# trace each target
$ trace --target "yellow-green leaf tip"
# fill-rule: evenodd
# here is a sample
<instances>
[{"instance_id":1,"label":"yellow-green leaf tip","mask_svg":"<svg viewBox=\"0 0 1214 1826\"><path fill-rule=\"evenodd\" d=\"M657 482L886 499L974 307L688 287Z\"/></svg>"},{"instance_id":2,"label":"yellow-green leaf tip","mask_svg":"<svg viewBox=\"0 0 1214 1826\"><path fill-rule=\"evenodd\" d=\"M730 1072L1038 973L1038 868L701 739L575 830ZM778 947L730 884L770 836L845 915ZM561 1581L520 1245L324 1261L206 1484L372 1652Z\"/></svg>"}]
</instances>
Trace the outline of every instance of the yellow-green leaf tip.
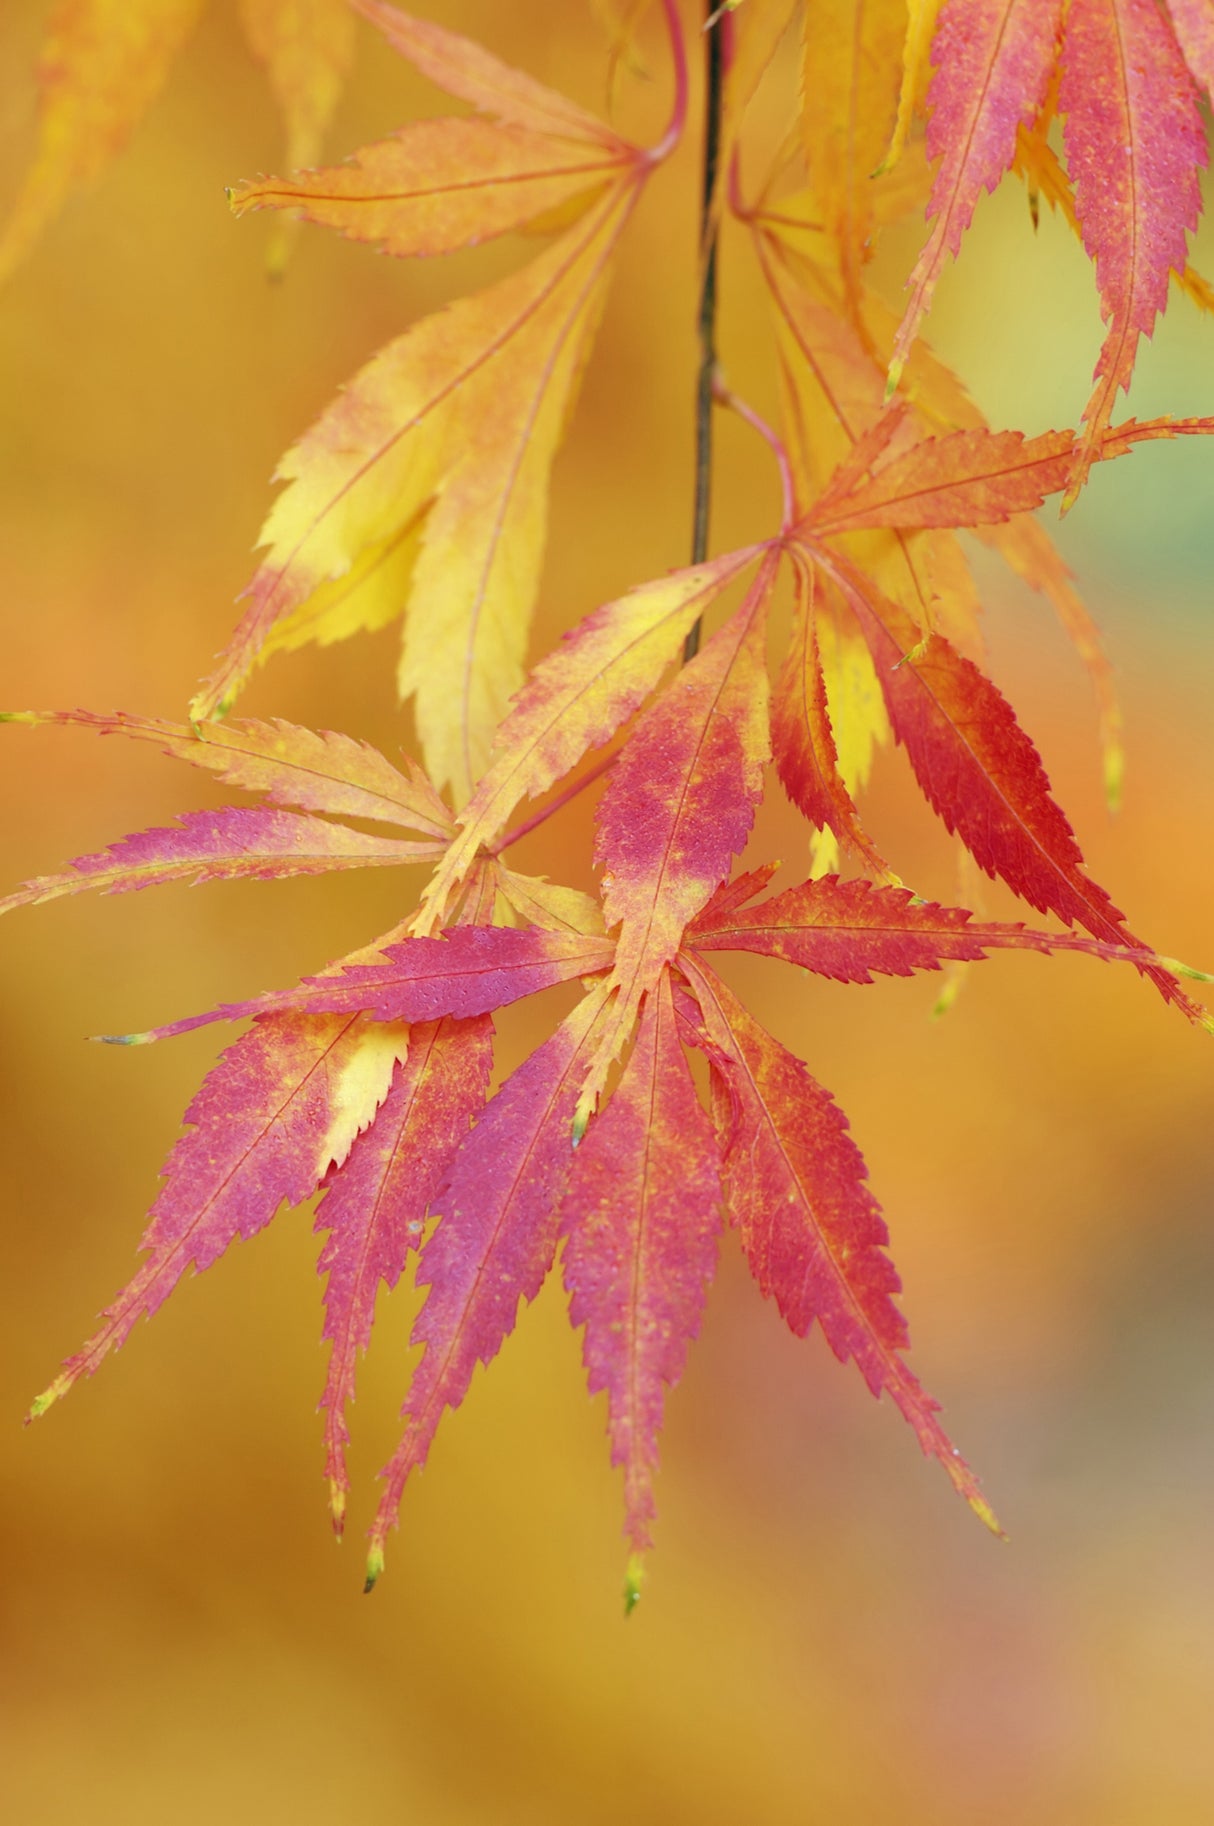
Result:
<instances>
[{"instance_id":1,"label":"yellow-green leaf tip","mask_svg":"<svg viewBox=\"0 0 1214 1826\"><path fill-rule=\"evenodd\" d=\"M345 1511L346 1507L346 1493L334 1479L329 1479L329 1507L333 1530L339 1541L343 1538Z\"/></svg>"},{"instance_id":2,"label":"yellow-green leaf tip","mask_svg":"<svg viewBox=\"0 0 1214 1826\"><path fill-rule=\"evenodd\" d=\"M1107 807L1111 813L1117 814L1121 809L1122 803L1125 760L1124 751L1118 746L1112 746L1107 753L1104 762L1104 788Z\"/></svg>"},{"instance_id":3,"label":"yellow-green leaf tip","mask_svg":"<svg viewBox=\"0 0 1214 1826\"><path fill-rule=\"evenodd\" d=\"M367 1557L365 1578L363 1590L365 1595L369 1595L374 1589L377 1582L384 1569L385 1558L383 1546L377 1543L370 1550Z\"/></svg>"},{"instance_id":4,"label":"yellow-green leaf tip","mask_svg":"<svg viewBox=\"0 0 1214 1826\"><path fill-rule=\"evenodd\" d=\"M931 1018L936 1021L948 1014L955 1004L960 991L963 978L959 971L942 988L931 1010Z\"/></svg>"},{"instance_id":5,"label":"yellow-green leaf tip","mask_svg":"<svg viewBox=\"0 0 1214 1826\"><path fill-rule=\"evenodd\" d=\"M38 714L34 712L6 712L0 711L0 723L13 722L32 724L40 720Z\"/></svg>"},{"instance_id":6,"label":"yellow-green leaf tip","mask_svg":"<svg viewBox=\"0 0 1214 1826\"><path fill-rule=\"evenodd\" d=\"M1201 971L1176 958L1159 956L1157 960L1162 967L1174 974L1191 980L1208 983L1214 982L1214 974Z\"/></svg>"},{"instance_id":7,"label":"yellow-green leaf tip","mask_svg":"<svg viewBox=\"0 0 1214 1826\"><path fill-rule=\"evenodd\" d=\"M69 1386L66 1379L60 1376L51 1385L34 1399L26 1416L26 1424L40 1417L61 1398Z\"/></svg>"},{"instance_id":8,"label":"yellow-green leaf tip","mask_svg":"<svg viewBox=\"0 0 1214 1826\"><path fill-rule=\"evenodd\" d=\"M641 1598L645 1570L642 1557L638 1554L633 1554L629 1559L626 1571L623 1596L625 1617L629 1617L635 1609Z\"/></svg>"}]
</instances>

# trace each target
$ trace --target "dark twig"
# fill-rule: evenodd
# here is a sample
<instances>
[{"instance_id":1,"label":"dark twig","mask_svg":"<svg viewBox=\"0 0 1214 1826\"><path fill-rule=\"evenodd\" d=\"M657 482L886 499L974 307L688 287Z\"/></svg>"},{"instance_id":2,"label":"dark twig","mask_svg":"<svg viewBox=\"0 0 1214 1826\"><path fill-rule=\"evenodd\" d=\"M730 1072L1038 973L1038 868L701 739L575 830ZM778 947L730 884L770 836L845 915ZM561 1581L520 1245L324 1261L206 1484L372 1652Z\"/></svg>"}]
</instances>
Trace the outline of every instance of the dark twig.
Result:
<instances>
[{"instance_id":1,"label":"dark twig","mask_svg":"<svg viewBox=\"0 0 1214 1826\"><path fill-rule=\"evenodd\" d=\"M702 563L707 556L711 494L713 393L716 368L716 333L718 238L716 228L716 202L724 72L724 33L720 8L707 0L706 50L707 88L700 221L700 255L702 271L698 316L699 363L696 392L695 437L695 489L693 518L692 563ZM702 623L698 618L685 639L684 662L691 660L699 650Z\"/></svg>"}]
</instances>

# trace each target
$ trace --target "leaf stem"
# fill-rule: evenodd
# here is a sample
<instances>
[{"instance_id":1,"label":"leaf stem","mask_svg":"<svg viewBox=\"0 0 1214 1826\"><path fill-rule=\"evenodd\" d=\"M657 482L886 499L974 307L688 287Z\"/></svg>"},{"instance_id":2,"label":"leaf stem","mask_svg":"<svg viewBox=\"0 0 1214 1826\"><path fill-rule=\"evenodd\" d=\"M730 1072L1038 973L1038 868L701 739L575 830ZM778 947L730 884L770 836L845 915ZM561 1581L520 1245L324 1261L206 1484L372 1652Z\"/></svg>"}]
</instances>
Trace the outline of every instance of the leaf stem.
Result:
<instances>
[{"instance_id":1,"label":"leaf stem","mask_svg":"<svg viewBox=\"0 0 1214 1826\"><path fill-rule=\"evenodd\" d=\"M674 71L675 93L670 120L662 137L648 152L648 160L654 164L661 162L672 152L680 140L685 126L689 93L689 79L685 40L678 12L678 0L662 0L669 37Z\"/></svg>"},{"instance_id":2,"label":"leaf stem","mask_svg":"<svg viewBox=\"0 0 1214 1826\"><path fill-rule=\"evenodd\" d=\"M782 534L788 534L795 515L795 500L790 458L786 446L771 426L739 396L718 379L714 387L713 396L717 403L733 411L762 437L774 454L779 470L782 492Z\"/></svg>"},{"instance_id":3,"label":"leaf stem","mask_svg":"<svg viewBox=\"0 0 1214 1826\"><path fill-rule=\"evenodd\" d=\"M697 325L700 357L696 388L695 425L695 483L691 563L701 563L707 558L712 471L712 409L717 356L715 342L717 303L718 236L716 225L716 201L725 63L725 36L722 17L713 0L706 0L706 105L700 213L700 255L702 267ZM684 641L684 664L699 651L702 623L698 618Z\"/></svg>"},{"instance_id":4,"label":"leaf stem","mask_svg":"<svg viewBox=\"0 0 1214 1826\"><path fill-rule=\"evenodd\" d=\"M614 765L620 751L618 746L593 765L588 771L572 782L548 804L522 822L511 828L487 847L489 855L497 856L537 828L597 780Z\"/></svg>"}]
</instances>

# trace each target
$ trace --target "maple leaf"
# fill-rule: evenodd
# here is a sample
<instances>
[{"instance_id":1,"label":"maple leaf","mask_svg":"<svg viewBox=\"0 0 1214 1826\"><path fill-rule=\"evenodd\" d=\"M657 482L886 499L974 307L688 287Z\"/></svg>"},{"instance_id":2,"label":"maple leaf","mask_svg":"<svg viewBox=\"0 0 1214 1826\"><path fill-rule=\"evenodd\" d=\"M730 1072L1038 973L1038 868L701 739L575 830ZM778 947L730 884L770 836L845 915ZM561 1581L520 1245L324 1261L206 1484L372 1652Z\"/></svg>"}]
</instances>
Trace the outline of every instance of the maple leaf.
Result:
<instances>
[{"instance_id":1,"label":"maple leaf","mask_svg":"<svg viewBox=\"0 0 1214 1826\"><path fill-rule=\"evenodd\" d=\"M773 1298L793 1332L804 1336L816 1319L839 1360L854 1359L874 1395L886 1390L914 1429L924 1451L938 1459L958 1490L996 1533L999 1526L971 1471L947 1438L937 1419L938 1405L924 1392L900 1356L908 1341L905 1323L892 1301L901 1283L884 1249L889 1234L865 1182L866 1170L839 1108L799 1061L760 1027L715 974L695 966L689 974L712 1051L716 1081L725 1079L714 1099L714 1117L723 1150L732 1216L760 1291Z\"/></svg>"},{"instance_id":2,"label":"maple leaf","mask_svg":"<svg viewBox=\"0 0 1214 1826\"><path fill-rule=\"evenodd\" d=\"M982 192L993 190L1012 164L1020 123L1029 124L1042 106L1056 56L1063 0L954 0L942 8L931 55L937 69L929 91L928 157L940 160L927 211L936 221L907 283L912 294L895 340L890 369L891 384L896 386L922 317L928 306L946 256L956 254Z\"/></svg>"},{"instance_id":3,"label":"maple leaf","mask_svg":"<svg viewBox=\"0 0 1214 1826\"><path fill-rule=\"evenodd\" d=\"M752 546L657 580L595 610L536 667L498 730L495 756L459 817L456 838L424 893L423 906L430 921L440 917L449 894L482 849L491 846L522 797L535 797L570 771L589 749L605 743L651 693L679 652L693 623L758 554Z\"/></svg>"},{"instance_id":4,"label":"maple leaf","mask_svg":"<svg viewBox=\"0 0 1214 1826\"><path fill-rule=\"evenodd\" d=\"M554 1260L558 1239L558 1208L574 1159L569 1137L576 1104L604 1016L606 990L602 986L581 1002L549 1039L503 1083L461 1146L433 1206L442 1220L422 1252L416 1280L430 1290L412 1332L412 1341L425 1347L405 1402L406 1430L383 1474L386 1485L371 1532L366 1584L372 1587L383 1568L385 1534L395 1521L409 1473L424 1465L442 1412L462 1401L477 1363L491 1362L515 1324L520 1301L535 1299Z\"/></svg>"},{"instance_id":5,"label":"maple leaf","mask_svg":"<svg viewBox=\"0 0 1214 1826\"><path fill-rule=\"evenodd\" d=\"M577 1154L561 1209L561 1231L565 1234L564 1275L573 1326L585 1326L583 1351L591 1394L607 1390L612 1463L625 1473L625 1531L633 1550L628 1590L639 1591L640 1557L651 1545L655 1508L652 1481L663 1414L664 1388L679 1381L715 1270L722 1195L715 1145L680 1045L669 973L664 972L643 1006L636 1043L605 1112L593 1123Z\"/></svg>"},{"instance_id":6,"label":"maple leaf","mask_svg":"<svg viewBox=\"0 0 1214 1826\"><path fill-rule=\"evenodd\" d=\"M221 724L184 725L118 712L108 715L75 709L70 711L0 713L0 721L80 727L153 743L168 755L211 772L226 783L265 795L269 803L340 816L356 816L413 829L439 839L451 835L451 814L418 765L406 757L404 774L370 745L331 731L315 732L282 720L229 719Z\"/></svg>"},{"instance_id":7,"label":"maple leaf","mask_svg":"<svg viewBox=\"0 0 1214 1826\"><path fill-rule=\"evenodd\" d=\"M778 564L777 554L767 553L744 603L681 672L678 683L645 713L616 764L599 809L596 857L603 870L601 888L606 926L618 928L615 960L608 986L613 995L602 1041L579 1098L575 1136L582 1132L609 1069L625 1043L644 997L656 987L661 970L674 956L688 923L706 902L745 843L762 790L763 769L769 755L765 653L766 614Z\"/></svg>"},{"instance_id":8,"label":"maple leaf","mask_svg":"<svg viewBox=\"0 0 1214 1826\"><path fill-rule=\"evenodd\" d=\"M354 45L353 16L347 0L240 0L240 16L251 50L264 65L286 126L286 161L293 170L316 162L352 58Z\"/></svg>"},{"instance_id":9,"label":"maple leaf","mask_svg":"<svg viewBox=\"0 0 1214 1826\"><path fill-rule=\"evenodd\" d=\"M103 1324L32 1405L31 1416L41 1415L83 1375L92 1375L109 1351L124 1342L138 1318L154 1314L189 1267L202 1272L238 1238L247 1240L268 1224L283 1201L295 1206L312 1194L334 1163L340 1164L387 1094L394 1068L405 1049L405 1032L355 1016L280 1016L258 1024L231 1047L185 1112L192 1131L177 1144L164 1169L165 1185L157 1199L142 1244L148 1258L103 1315Z\"/></svg>"},{"instance_id":10,"label":"maple leaf","mask_svg":"<svg viewBox=\"0 0 1214 1826\"><path fill-rule=\"evenodd\" d=\"M1019 434L967 431L916 445L875 465L864 450L840 470L801 524L798 536L809 535L804 555L823 569L846 598L872 653L896 739L905 746L921 788L950 831L956 831L984 872L1002 877L1019 896L1110 943L1138 945L1106 892L1086 876L1071 827L1053 800L1039 756L1004 699L982 671L936 630L926 632L849 558L815 543L816 533L831 538L881 524L904 528L990 523L1032 506L1069 483L1076 444L1072 433L1055 433L1026 443ZM1124 453L1137 441L1180 431L1205 434L1209 423L1158 421L1122 426L1105 434L1106 455ZM1205 1018L1169 970L1147 962L1145 969L1164 996L1197 1022Z\"/></svg>"},{"instance_id":11,"label":"maple leaf","mask_svg":"<svg viewBox=\"0 0 1214 1826\"><path fill-rule=\"evenodd\" d=\"M724 190L750 236L775 312L784 438L728 390L704 333L699 391L739 411L776 454L785 498L779 533L652 580L591 612L524 676L527 630L543 549L548 475L596 329L616 248L651 174L681 136L688 80L674 0L664 0L676 89L670 128L647 150L469 40L376 0L354 1L394 48L474 114L413 123L334 168L240 184L235 212L272 208L406 257L440 254L525 227L555 237L519 271L411 327L372 360L286 458L243 621L186 723L85 711L13 713L1 720L79 727L150 744L263 802L192 814L84 857L0 900L0 911L85 890L424 862L434 866L417 908L383 936L298 983L118 1039L159 1040L217 1020L252 1020L189 1105L143 1240L145 1260L32 1410L39 1414L161 1306L178 1281L316 1193L328 1366L322 1393L324 1466L335 1529L345 1525L350 1406L379 1299L417 1255L416 1363L370 1536L366 1586L376 1582L407 1483L559 1257L592 1393L605 1393L611 1461L623 1472L630 1606L652 1541L660 1422L702 1319L725 1212L759 1288L799 1337L818 1324L833 1353L889 1398L976 1513L998 1533L991 1507L912 1369L887 1230L845 1116L808 1067L757 1022L713 968L717 951L751 952L850 986L974 964L999 951L1074 952L1132 966L1194 1022L1214 1026L1181 985L1198 974L1137 939L1084 860L1035 748L985 668L978 593L956 532L973 529L1052 603L1093 675L1102 708L1109 785L1119 776L1118 716L1098 633L1032 512L1138 442L1212 431L1202 418L1111 424L1112 408L1195 218L1192 98L1167 18L1147 0L955 0L823 0L803 13L805 199L779 199L787 144L750 208L739 175L706 172L700 226L707 296ZM916 333L946 258L956 253L977 201L1016 160L1046 175L1092 251L1109 332L1082 432L994 430ZM271 652L379 627L405 613L401 693L414 696L425 770L345 735L217 714ZM874 848L855 806L878 743L902 745L926 799L982 869L1066 929L1042 930L918 898ZM313 158L349 42L329 0L242 0L247 31L285 101L294 157ZM928 195L929 170L907 141L932 41L930 230L901 325L865 276L875 234ZM598 895L511 869L510 847L605 774L597 815ZM745 108L793 11L787 0L752 0L716 50L727 144L737 154ZM771 893L774 863L731 874L750 837L769 759L811 829L809 879ZM577 980L582 998L491 1095L495 1010ZM769 612L786 563L795 589L790 641L768 683ZM1211 73L1207 13L1177 0L1172 20L1193 69ZM1059 106L1071 172L1052 176L1044 127ZM709 1108L698 1099L687 1049L707 1059ZM79 71L63 142L82 145ZM139 66L144 96L167 55L163 47ZM558 794L510 827L517 806Z\"/></svg>"},{"instance_id":12,"label":"maple leaf","mask_svg":"<svg viewBox=\"0 0 1214 1826\"><path fill-rule=\"evenodd\" d=\"M1208 86L1211 69L1209 9L1182 1L1169 18L1153 0L1055 0L948 0L941 10L931 54L937 69L930 88L927 151L940 162L928 209L935 223L908 283L912 294L893 346L888 387L894 391L947 254L955 255L982 191L995 189L1051 98L1051 80L1060 71L1056 99L1074 194L1074 218L1094 267L1108 333L1095 369L1096 386L1083 413L1086 429L1062 503L1071 506L1097 455L1119 392L1130 385L1137 343L1164 307L1170 274L1185 274L1187 235L1196 227L1201 205L1197 174L1209 158L1187 57L1198 80ZM1039 158L1053 158L1038 131Z\"/></svg>"},{"instance_id":13,"label":"maple leaf","mask_svg":"<svg viewBox=\"0 0 1214 1826\"><path fill-rule=\"evenodd\" d=\"M278 477L288 482L262 532L270 554L246 591L251 603L214 676L191 706L196 719L224 711L254 664L275 650L313 640L329 642L406 614L399 689L416 700L417 725L429 773L464 803L488 760L493 734L519 684L544 544L548 474L600 316L616 244L666 143L649 152L631 145L586 113L457 35L368 0L360 9L422 73L496 119L421 122L334 171L244 186L233 206L289 208L398 254L443 253L550 215L581 198L582 217L522 271L420 323L379 354L280 465Z\"/></svg>"}]
</instances>

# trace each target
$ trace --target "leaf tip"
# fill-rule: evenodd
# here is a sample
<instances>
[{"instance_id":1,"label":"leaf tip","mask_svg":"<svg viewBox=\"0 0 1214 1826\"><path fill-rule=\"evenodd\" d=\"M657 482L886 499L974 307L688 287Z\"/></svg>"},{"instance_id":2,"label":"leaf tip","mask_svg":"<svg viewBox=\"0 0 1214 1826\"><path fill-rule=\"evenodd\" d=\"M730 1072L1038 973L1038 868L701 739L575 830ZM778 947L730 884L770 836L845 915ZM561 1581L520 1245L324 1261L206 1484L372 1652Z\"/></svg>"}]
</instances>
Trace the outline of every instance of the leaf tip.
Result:
<instances>
[{"instance_id":1,"label":"leaf tip","mask_svg":"<svg viewBox=\"0 0 1214 1826\"><path fill-rule=\"evenodd\" d=\"M930 1018L934 1021L942 1018L950 1012L957 1000L966 977L964 966L951 973L943 985L931 1010Z\"/></svg>"},{"instance_id":2,"label":"leaf tip","mask_svg":"<svg viewBox=\"0 0 1214 1826\"><path fill-rule=\"evenodd\" d=\"M333 1531L339 1542L343 1539L346 1504L346 1492L335 1478L329 1478L329 1509Z\"/></svg>"},{"instance_id":3,"label":"leaf tip","mask_svg":"<svg viewBox=\"0 0 1214 1826\"><path fill-rule=\"evenodd\" d=\"M1118 743L1110 746L1104 758L1103 771L1103 780L1106 803L1109 813L1116 815L1122 808L1125 760L1124 751Z\"/></svg>"},{"instance_id":4,"label":"leaf tip","mask_svg":"<svg viewBox=\"0 0 1214 1826\"><path fill-rule=\"evenodd\" d=\"M71 1379L65 1374L61 1374L40 1394L34 1399L25 1418L25 1425L39 1418L67 1392L71 1385Z\"/></svg>"},{"instance_id":5,"label":"leaf tip","mask_svg":"<svg viewBox=\"0 0 1214 1826\"><path fill-rule=\"evenodd\" d=\"M905 363L903 358L895 356L891 361L888 371L883 397L883 405L888 405L896 392L900 382Z\"/></svg>"},{"instance_id":6,"label":"leaf tip","mask_svg":"<svg viewBox=\"0 0 1214 1826\"><path fill-rule=\"evenodd\" d=\"M126 1047L137 1046L151 1043L156 1035L151 1031L122 1034L105 1034L90 1036L91 1040L97 1043Z\"/></svg>"},{"instance_id":7,"label":"leaf tip","mask_svg":"<svg viewBox=\"0 0 1214 1826\"><path fill-rule=\"evenodd\" d=\"M1214 974L1201 971L1175 958L1157 955L1155 961L1160 966L1174 975L1201 982L1209 983L1214 982Z\"/></svg>"},{"instance_id":8,"label":"leaf tip","mask_svg":"<svg viewBox=\"0 0 1214 1826\"><path fill-rule=\"evenodd\" d=\"M1075 477L1068 485L1062 496L1059 509L1059 519L1066 517L1074 506L1081 491L1084 477L1080 475Z\"/></svg>"},{"instance_id":9,"label":"leaf tip","mask_svg":"<svg viewBox=\"0 0 1214 1826\"><path fill-rule=\"evenodd\" d=\"M630 1557L626 1569L623 1594L624 1616L629 1618L640 1602L645 1572L644 1562L640 1553L633 1553Z\"/></svg>"},{"instance_id":10,"label":"leaf tip","mask_svg":"<svg viewBox=\"0 0 1214 1826\"><path fill-rule=\"evenodd\" d=\"M365 1595L369 1595L374 1589L384 1569L385 1558L383 1544L375 1541L368 1552L363 1590Z\"/></svg>"},{"instance_id":11,"label":"leaf tip","mask_svg":"<svg viewBox=\"0 0 1214 1826\"><path fill-rule=\"evenodd\" d=\"M0 711L0 723L7 723L11 722L18 723L33 724L39 720L38 713L26 711Z\"/></svg>"}]
</instances>

